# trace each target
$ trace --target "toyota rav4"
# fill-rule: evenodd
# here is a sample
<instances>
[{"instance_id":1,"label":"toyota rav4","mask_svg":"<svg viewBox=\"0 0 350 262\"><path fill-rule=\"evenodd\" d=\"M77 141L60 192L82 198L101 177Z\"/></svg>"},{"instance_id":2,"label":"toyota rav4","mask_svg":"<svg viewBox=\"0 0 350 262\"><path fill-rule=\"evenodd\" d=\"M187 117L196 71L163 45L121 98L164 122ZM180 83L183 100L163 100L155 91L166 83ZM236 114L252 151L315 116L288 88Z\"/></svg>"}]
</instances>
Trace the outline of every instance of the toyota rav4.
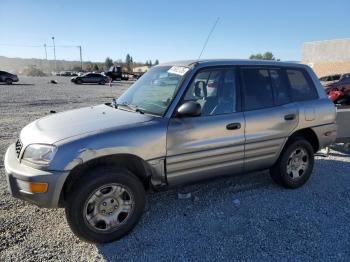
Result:
<instances>
[{"instance_id":1,"label":"toyota rav4","mask_svg":"<svg viewBox=\"0 0 350 262\"><path fill-rule=\"evenodd\" d=\"M9 188L13 196L33 203L42 207L64 207L68 223L75 234L85 241L94 242L108 242L121 238L133 228L141 217L145 204L145 192L162 188L220 176L269 169L273 181L287 188L299 188L310 178L314 163L314 153L333 142L336 137L337 127L335 123L336 111L334 105L327 97L322 86L313 71L306 65L289 63L246 60L200 60L169 63L153 67L137 81L123 94L113 102L50 115L29 124L21 131L18 141L9 147L5 156L5 166Z\"/></svg>"}]
</instances>

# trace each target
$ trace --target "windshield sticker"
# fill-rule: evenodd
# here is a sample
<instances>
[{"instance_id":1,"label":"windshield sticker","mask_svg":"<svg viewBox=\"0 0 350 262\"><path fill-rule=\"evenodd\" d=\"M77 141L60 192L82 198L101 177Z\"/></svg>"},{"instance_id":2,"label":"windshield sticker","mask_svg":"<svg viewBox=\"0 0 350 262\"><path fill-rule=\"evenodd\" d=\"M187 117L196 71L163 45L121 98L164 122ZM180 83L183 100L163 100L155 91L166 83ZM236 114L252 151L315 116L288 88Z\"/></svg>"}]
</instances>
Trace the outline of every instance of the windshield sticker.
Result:
<instances>
[{"instance_id":1,"label":"windshield sticker","mask_svg":"<svg viewBox=\"0 0 350 262\"><path fill-rule=\"evenodd\" d=\"M190 68L179 66L174 66L172 67L166 72L179 75L183 76L189 69Z\"/></svg>"}]
</instances>

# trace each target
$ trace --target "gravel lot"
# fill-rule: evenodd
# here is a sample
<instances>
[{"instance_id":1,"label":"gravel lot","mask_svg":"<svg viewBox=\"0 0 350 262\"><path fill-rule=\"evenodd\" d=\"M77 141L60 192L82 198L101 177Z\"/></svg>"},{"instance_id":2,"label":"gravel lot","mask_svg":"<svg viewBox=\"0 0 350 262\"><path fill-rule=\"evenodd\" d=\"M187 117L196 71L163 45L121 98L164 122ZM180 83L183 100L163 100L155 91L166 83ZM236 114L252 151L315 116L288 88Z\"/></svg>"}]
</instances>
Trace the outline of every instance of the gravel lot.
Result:
<instances>
[{"instance_id":1,"label":"gravel lot","mask_svg":"<svg viewBox=\"0 0 350 262\"><path fill-rule=\"evenodd\" d=\"M130 261L211 260L327 260L350 261L350 157L335 146L328 158L317 158L313 176L305 186L296 190L287 190L274 185L267 172L259 172L224 178L148 195L146 209L142 220L132 233L120 241L105 245L93 245L82 242L73 235L66 223L63 209L42 209L11 197L7 190L4 167L2 161L6 148L17 139L20 129L30 122L49 113L50 110L60 111L108 102L128 87L130 82L113 83L113 87L94 85L74 85L69 82L69 78L60 77L50 78L22 78L20 83L12 86L0 85L0 257L0 261L45 261L49 260L96 261L102 260L113 261L125 260ZM188 199L178 199L178 192L192 192L192 197ZM57 85L47 83L51 79L57 79Z\"/></svg>"}]
</instances>

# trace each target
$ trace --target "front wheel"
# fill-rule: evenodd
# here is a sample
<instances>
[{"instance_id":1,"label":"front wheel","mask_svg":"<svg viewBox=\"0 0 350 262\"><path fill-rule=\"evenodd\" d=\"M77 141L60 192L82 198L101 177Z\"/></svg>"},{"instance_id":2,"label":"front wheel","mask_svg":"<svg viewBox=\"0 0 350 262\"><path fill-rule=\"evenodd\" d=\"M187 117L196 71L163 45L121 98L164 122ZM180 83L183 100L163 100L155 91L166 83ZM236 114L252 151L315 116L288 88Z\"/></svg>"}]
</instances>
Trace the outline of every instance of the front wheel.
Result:
<instances>
[{"instance_id":1,"label":"front wheel","mask_svg":"<svg viewBox=\"0 0 350 262\"><path fill-rule=\"evenodd\" d=\"M305 184L310 177L313 170L314 160L314 152L312 147L310 143L306 140L302 138L295 138L286 145L279 158L275 165L270 169L270 173L272 178L276 183L281 185L287 188L292 188L292 189L300 187Z\"/></svg>"},{"instance_id":2,"label":"front wheel","mask_svg":"<svg viewBox=\"0 0 350 262\"><path fill-rule=\"evenodd\" d=\"M105 85L106 83L106 81L104 80L102 80L98 83L101 85Z\"/></svg>"},{"instance_id":3,"label":"front wheel","mask_svg":"<svg viewBox=\"0 0 350 262\"><path fill-rule=\"evenodd\" d=\"M6 79L6 84L11 85L13 83L12 79L8 79L10 78Z\"/></svg>"},{"instance_id":4,"label":"front wheel","mask_svg":"<svg viewBox=\"0 0 350 262\"><path fill-rule=\"evenodd\" d=\"M65 210L68 223L75 234L81 239L88 242L97 243L107 243L119 239L131 231L139 220L143 212L145 204L145 190L140 180L130 172L122 169L104 168L98 168L86 176L76 182L69 194L67 204Z\"/></svg>"}]
</instances>

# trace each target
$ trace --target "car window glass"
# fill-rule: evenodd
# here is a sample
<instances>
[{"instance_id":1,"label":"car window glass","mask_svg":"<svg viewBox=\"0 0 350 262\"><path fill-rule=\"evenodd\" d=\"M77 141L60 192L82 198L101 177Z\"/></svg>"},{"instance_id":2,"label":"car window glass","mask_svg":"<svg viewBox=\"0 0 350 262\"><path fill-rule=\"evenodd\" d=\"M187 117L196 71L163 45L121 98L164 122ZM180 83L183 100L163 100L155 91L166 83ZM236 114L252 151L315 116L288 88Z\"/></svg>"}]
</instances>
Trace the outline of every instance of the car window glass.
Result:
<instances>
[{"instance_id":1,"label":"car window glass","mask_svg":"<svg viewBox=\"0 0 350 262\"><path fill-rule=\"evenodd\" d=\"M191 84L185 95L184 100L187 101L194 101L198 102L201 106L202 110L202 116L218 115L231 113L236 111L236 83L235 70L233 67L232 69L208 70L200 72L196 75Z\"/></svg>"},{"instance_id":2,"label":"car window glass","mask_svg":"<svg viewBox=\"0 0 350 262\"><path fill-rule=\"evenodd\" d=\"M244 90L244 110L253 110L270 107L274 106L273 95L268 70L264 69L254 68L242 68L242 79Z\"/></svg>"},{"instance_id":3,"label":"car window glass","mask_svg":"<svg viewBox=\"0 0 350 262\"><path fill-rule=\"evenodd\" d=\"M336 81L340 79L341 75L335 75L331 77L333 78L329 81Z\"/></svg>"},{"instance_id":4,"label":"car window glass","mask_svg":"<svg viewBox=\"0 0 350 262\"><path fill-rule=\"evenodd\" d=\"M280 69L271 69L270 72L271 81L273 88L275 101L276 105L281 105L286 104L290 102L290 98L288 92L288 87L287 82L284 75Z\"/></svg>"},{"instance_id":5,"label":"car window glass","mask_svg":"<svg viewBox=\"0 0 350 262\"><path fill-rule=\"evenodd\" d=\"M289 81L290 87L290 91L291 97L293 101L303 101L315 99L317 98L317 93L311 81L307 79L305 74L302 70L294 69L288 69L287 72L287 77Z\"/></svg>"}]
</instances>

